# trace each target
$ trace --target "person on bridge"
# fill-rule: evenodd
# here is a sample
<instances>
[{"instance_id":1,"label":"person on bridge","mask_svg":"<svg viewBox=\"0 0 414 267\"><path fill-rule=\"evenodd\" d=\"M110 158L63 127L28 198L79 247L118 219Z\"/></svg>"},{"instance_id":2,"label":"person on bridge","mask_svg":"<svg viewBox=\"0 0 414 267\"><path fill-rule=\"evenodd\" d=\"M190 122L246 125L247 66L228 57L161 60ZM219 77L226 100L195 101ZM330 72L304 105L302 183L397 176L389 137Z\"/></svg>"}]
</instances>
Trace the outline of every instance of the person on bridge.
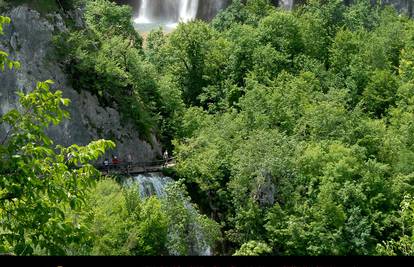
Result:
<instances>
[{"instance_id":1,"label":"person on bridge","mask_svg":"<svg viewBox=\"0 0 414 267\"><path fill-rule=\"evenodd\" d=\"M128 162L127 167L127 171L129 175L129 172L132 166L132 162L133 162L131 154L128 154L127 157L127 164Z\"/></svg>"},{"instance_id":2,"label":"person on bridge","mask_svg":"<svg viewBox=\"0 0 414 267\"><path fill-rule=\"evenodd\" d=\"M120 163L120 161L117 156L112 156L112 161L113 167L115 170L119 170L120 167L118 166Z\"/></svg>"},{"instance_id":3,"label":"person on bridge","mask_svg":"<svg viewBox=\"0 0 414 267\"><path fill-rule=\"evenodd\" d=\"M167 166L169 157L168 152L166 149L163 155L163 158L165 162L164 165L165 166Z\"/></svg>"},{"instance_id":4,"label":"person on bridge","mask_svg":"<svg viewBox=\"0 0 414 267\"><path fill-rule=\"evenodd\" d=\"M112 164L113 164L116 165L114 164L119 164L119 158L118 160L117 156L113 156L112 159Z\"/></svg>"},{"instance_id":5,"label":"person on bridge","mask_svg":"<svg viewBox=\"0 0 414 267\"><path fill-rule=\"evenodd\" d=\"M106 157L103 163L104 167L104 168L107 172L108 175L109 173L109 161Z\"/></svg>"}]
</instances>

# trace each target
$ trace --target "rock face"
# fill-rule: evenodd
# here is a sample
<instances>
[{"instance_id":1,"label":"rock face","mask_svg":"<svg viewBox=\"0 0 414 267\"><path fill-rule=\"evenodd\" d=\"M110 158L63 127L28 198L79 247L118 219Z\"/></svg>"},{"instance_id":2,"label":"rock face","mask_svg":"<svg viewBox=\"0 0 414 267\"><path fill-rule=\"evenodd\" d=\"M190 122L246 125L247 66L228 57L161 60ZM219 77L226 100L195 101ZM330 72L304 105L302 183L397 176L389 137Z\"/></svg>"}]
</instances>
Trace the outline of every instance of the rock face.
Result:
<instances>
[{"instance_id":1,"label":"rock face","mask_svg":"<svg viewBox=\"0 0 414 267\"><path fill-rule=\"evenodd\" d=\"M412 17L414 16L414 1L412 0L381 0L382 5L390 5L400 12ZM290 4L290 8L292 5L302 4L308 0L272 0L275 2L279 1L279 5L285 6ZM353 0L344 0L342 1L346 4L350 4L355 1ZM369 1L373 4L374 4L380 1L378 0L371 0Z\"/></svg>"},{"instance_id":2,"label":"rock face","mask_svg":"<svg viewBox=\"0 0 414 267\"><path fill-rule=\"evenodd\" d=\"M220 0L208 1L202 1L204 0L200 1L200 2L197 14L197 17L202 19L209 20L213 19L219 10L223 9L228 6L231 2L231 0L224 0L218 1Z\"/></svg>"},{"instance_id":3,"label":"rock face","mask_svg":"<svg viewBox=\"0 0 414 267\"><path fill-rule=\"evenodd\" d=\"M68 108L72 119L63 121L59 126L48 128L48 133L56 143L67 146L73 144L85 145L94 140L103 138L115 141L117 145L115 151L108 152L107 156L117 155L122 161L129 153L134 161L150 161L161 155L161 147L158 141L152 136L152 145L139 139L139 133L130 125L120 125L120 114L114 109L100 106L96 97L85 91L78 93L71 87L62 69L53 58L52 36L54 32L65 31L66 27L62 17L58 14L49 15L45 18L41 17L39 13L25 6L19 6L11 10L5 15L11 18L12 24L4 26L4 35L0 37L0 49L9 53L11 59L20 61L22 67L18 70L7 70L0 74L0 115L18 106L17 91L30 92L35 86L36 82L51 79L56 82L52 88L62 90L65 97L70 99L71 103ZM0 125L0 137L4 135L6 131L5 127Z\"/></svg>"},{"instance_id":4,"label":"rock face","mask_svg":"<svg viewBox=\"0 0 414 267\"><path fill-rule=\"evenodd\" d=\"M408 16L413 17L414 13L414 4L413 0L382 0L383 5L384 4L388 4L393 6L398 10L403 13L407 14Z\"/></svg>"}]
</instances>

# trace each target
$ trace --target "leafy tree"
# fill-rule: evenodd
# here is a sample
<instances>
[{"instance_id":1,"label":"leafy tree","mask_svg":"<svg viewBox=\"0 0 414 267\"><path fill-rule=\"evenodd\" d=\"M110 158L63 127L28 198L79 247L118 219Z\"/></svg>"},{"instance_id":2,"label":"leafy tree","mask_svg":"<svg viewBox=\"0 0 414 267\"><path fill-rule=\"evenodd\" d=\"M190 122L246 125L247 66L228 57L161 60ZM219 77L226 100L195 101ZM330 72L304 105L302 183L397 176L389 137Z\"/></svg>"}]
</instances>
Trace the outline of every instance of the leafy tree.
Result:
<instances>
[{"instance_id":1,"label":"leafy tree","mask_svg":"<svg viewBox=\"0 0 414 267\"><path fill-rule=\"evenodd\" d=\"M1 244L2 250L10 251L19 255L29 255L39 248L52 255L65 254L66 244L82 242L85 227L77 222L76 216L66 216L65 211L69 209L75 214L82 208L86 190L94 183L93 179L100 174L90 163L103 155L106 149L115 147L113 142L103 140L95 141L84 147L73 145L69 147L53 146L53 141L43 132L51 124L57 125L64 118L68 118L68 112L61 109L61 105L68 105L70 100L62 98L62 91L57 91L53 93L48 90L52 81L39 82L33 92L26 95L19 93L22 108L18 110L12 110L1 117L1 123L7 126L7 133L2 139L0 147L1 163L1 204L0 215L2 223Z\"/></svg>"},{"instance_id":2,"label":"leafy tree","mask_svg":"<svg viewBox=\"0 0 414 267\"><path fill-rule=\"evenodd\" d=\"M159 131L158 124L161 119L158 115L158 110L162 105L158 89L155 68L145 60L142 49L142 38L134 29L130 20L132 12L130 7L117 5L107 0L88 1L85 7L85 13L86 29L72 30L69 34L64 33L55 38L58 53L66 65L66 69L72 78L72 85L77 90L87 90L97 95L102 105L118 108L124 123L132 122L143 137L150 141L149 134Z\"/></svg>"},{"instance_id":3,"label":"leafy tree","mask_svg":"<svg viewBox=\"0 0 414 267\"><path fill-rule=\"evenodd\" d=\"M98 35L104 36L120 35L129 41L131 46L140 49L142 44L142 39L141 37L134 28L130 20L132 11L131 7L124 5L118 5L113 2L105 0L95 0L91 1L87 1L85 8L85 19L89 29Z\"/></svg>"},{"instance_id":4,"label":"leafy tree","mask_svg":"<svg viewBox=\"0 0 414 267\"><path fill-rule=\"evenodd\" d=\"M254 253L254 247L262 247L264 252L276 255L370 255L379 252L400 254L410 248L410 235L402 234L412 224L400 218L399 207L404 195L413 195L412 142L413 97L412 47L411 43L413 22L391 9L368 5L365 1L357 1L356 5L345 5L340 1L324 1L314 0L292 13L270 9L255 17L253 9L266 1L252 1L245 4L237 3L214 20L215 36L224 36L229 44L229 59L220 79L226 82L225 90L219 91L219 80L210 80L202 91L202 101L184 112L181 130L174 141L177 164L177 175L198 186L199 197L207 199L206 210L222 223L229 253L238 255ZM204 99L216 97L222 105L214 105L214 111L204 105ZM232 13L237 6L243 17L237 17Z\"/></svg>"},{"instance_id":5,"label":"leafy tree","mask_svg":"<svg viewBox=\"0 0 414 267\"><path fill-rule=\"evenodd\" d=\"M211 51L210 46L214 34L211 28L204 22L200 21L196 21L186 24L180 24L170 37L169 41L170 53L174 61L171 65L171 73L178 78L177 79L183 92L183 97L187 105L196 105L200 103L197 97L201 94L203 87L208 86L208 80L204 76L207 66L206 58Z\"/></svg>"},{"instance_id":6,"label":"leafy tree","mask_svg":"<svg viewBox=\"0 0 414 267\"><path fill-rule=\"evenodd\" d=\"M248 72L253 69L253 54L260 44L257 37L258 33L256 29L249 25L244 25L234 24L229 30L224 33L227 39L231 41L230 48L231 46L228 65L227 66L229 74L229 78L238 86L245 86L245 78ZM236 101L242 95L241 91L237 96Z\"/></svg>"},{"instance_id":7,"label":"leafy tree","mask_svg":"<svg viewBox=\"0 0 414 267\"><path fill-rule=\"evenodd\" d=\"M411 256L414 254L413 232L413 227L412 229L413 221L413 213L414 215L412 200L412 196L406 195L401 203L401 207L399 211L400 215L400 219L404 226L402 236L400 236L398 240L394 240L384 241L380 244L377 245L376 250L379 255L394 256Z\"/></svg>"},{"instance_id":8,"label":"leafy tree","mask_svg":"<svg viewBox=\"0 0 414 267\"><path fill-rule=\"evenodd\" d=\"M248 16L248 12L245 7L243 2L240 0L235 0L231 2L231 3L226 9L218 13L212 22L212 25L216 30L223 31L239 23L242 24L246 22Z\"/></svg>"},{"instance_id":9,"label":"leafy tree","mask_svg":"<svg viewBox=\"0 0 414 267\"><path fill-rule=\"evenodd\" d=\"M78 219L87 226L89 237L89 246L83 253L89 255L162 255L167 253L166 249L168 221L160 202L157 198L153 197L141 200L136 186L124 189L112 179L105 179L98 182L96 186L87 196L86 206L83 210L82 216Z\"/></svg>"},{"instance_id":10,"label":"leafy tree","mask_svg":"<svg viewBox=\"0 0 414 267\"><path fill-rule=\"evenodd\" d=\"M374 113L378 118L385 114L389 106L395 104L395 96L398 85L393 75L386 71L376 71L371 75L371 80L366 87L363 93L363 98L368 110Z\"/></svg>"},{"instance_id":11,"label":"leafy tree","mask_svg":"<svg viewBox=\"0 0 414 267\"><path fill-rule=\"evenodd\" d=\"M19 62L11 60L8 58L8 54L5 52L0 50L0 68L3 72L5 70L5 66L7 66L9 69L16 68L18 69L20 66ZM4 16L0 16L0 35L4 34L3 33L3 28L4 24L8 24L11 22L10 18Z\"/></svg>"},{"instance_id":12,"label":"leafy tree","mask_svg":"<svg viewBox=\"0 0 414 267\"><path fill-rule=\"evenodd\" d=\"M301 50L303 46L302 39L300 35L299 26L295 17L291 14L284 12L274 12L260 21L260 23L258 27L259 37L262 43L266 44L268 43L278 51L285 54L290 58L291 58Z\"/></svg>"},{"instance_id":13,"label":"leafy tree","mask_svg":"<svg viewBox=\"0 0 414 267\"><path fill-rule=\"evenodd\" d=\"M271 248L266 244L261 242L253 241L249 241L241 246L241 248L233 255L236 256L257 256L269 254L271 252Z\"/></svg>"},{"instance_id":14,"label":"leafy tree","mask_svg":"<svg viewBox=\"0 0 414 267\"><path fill-rule=\"evenodd\" d=\"M77 222L76 217L65 216L65 210L71 210L75 214L80 210L86 189L93 183L92 179L99 174L89 162L98 159L107 149L115 146L113 142L103 140L95 141L84 147L73 145L69 147L53 146L53 142L45 133L45 129L51 124L57 125L64 118L68 118L68 112L61 109L61 105L68 106L69 100L62 97L62 91L50 92L49 87L53 82L49 80L37 84L36 88L29 94L18 93L21 106L19 110L13 109L0 117L0 122L6 129L5 135L1 138L0 149L0 219L2 223L0 231L0 250L4 252L10 252L20 255L30 255L40 250L53 254L65 254L65 248L68 243L82 242L85 229ZM1 52L1 66L8 65L10 69L19 67L19 63L8 59L6 53ZM7 18L0 16L0 34L2 25L11 21Z\"/></svg>"},{"instance_id":15,"label":"leafy tree","mask_svg":"<svg viewBox=\"0 0 414 267\"><path fill-rule=\"evenodd\" d=\"M163 203L163 206L168 218L169 224L169 230L167 246L172 255L195 255L212 247L220 236L219 224L209 219L204 215L199 214L191 203L184 187L183 183L179 181L168 186L166 190L166 196Z\"/></svg>"}]
</instances>

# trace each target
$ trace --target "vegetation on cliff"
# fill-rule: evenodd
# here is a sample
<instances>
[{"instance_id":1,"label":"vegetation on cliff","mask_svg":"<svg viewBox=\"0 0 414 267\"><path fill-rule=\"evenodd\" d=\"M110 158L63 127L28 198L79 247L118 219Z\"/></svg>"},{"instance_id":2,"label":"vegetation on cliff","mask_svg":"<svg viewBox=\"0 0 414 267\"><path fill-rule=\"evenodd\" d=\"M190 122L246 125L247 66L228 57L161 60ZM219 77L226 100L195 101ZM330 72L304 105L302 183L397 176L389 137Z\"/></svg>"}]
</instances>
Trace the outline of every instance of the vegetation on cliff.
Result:
<instances>
[{"instance_id":1,"label":"vegetation on cliff","mask_svg":"<svg viewBox=\"0 0 414 267\"><path fill-rule=\"evenodd\" d=\"M25 255L166 255L170 253L185 255L191 253L192 243L200 232L205 236L204 245L213 245L219 236L218 224L197 212L187 198L185 188L179 183L171 185L171 189L167 189L165 201L154 197L141 199L136 187L122 188L115 180L102 178L100 173L92 164L108 150L114 148L115 144L111 141L101 140L95 141L86 146L72 145L68 147L56 145L44 132L51 125L57 125L70 114L62 107L69 105L70 100L62 97L62 91L49 89L53 82L49 80L40 83L29 93L18 92L20 107L7 112L0 117L0 124L7 132L0 137L0 254ZM19 63L9 59L5 52L0 51L0 68L19 68ZM9 23L11 19L0 16L0 33L4 23Z\"/></svg>"},{"instance_id":2,"label":"vegetation on cliff","mask_svg":"<svg viewBox=\"0 0 414 267\"><path fill-rule=\"evenodd\" d=\"M0 151L6 165L1 170L3 196L27 186L33 187L36 198L27 193L22 199L2 201L2 238L3 249L31 255L23 245L35 244L52 254L80 254L165 255L169 250L185 255L190 253L191 219L199 221L210 244L219 239L218 222L225 242L217 243L225 254L250 255L414 255L414 170L411 163L414 158L413 132L414 128L414 22L390 8L373 5L361 0L347 7L341 0L326 1L313 0L291 12L277 9L266 0L234 1L210 23L199 21L182 24L169 35L158 29L148 35L145 47L130 23L130 8L117 6L105 0L87 2L85 13L86 29L73 29L56 45L77 90L91 90L102 102L117 107L145 133L155 129L177 159L176 176L184 180L168 190L166 199L141 199L110 180L103 180L89 192L79 193L86 200L81 209L72 203L73 179L60 181L63 174L73 177L78 171L90 177L94 171L86 166L75 171L61 162L65 157L52 149L36 122L15 111L4 117L1 122L23 124L14 141ZM52 111L64 115L58 108L60 95L48 92L48 83L41 83L32 95L22 96L23 106L43 100ZM196 186L192 193L203 211L216 221L190 213L181 200L188 199L184 184ZM32 210L32 204L49 215L41 227L35 227L39 214ZM80 228L59 219L63 211L73 215ZM68 246L50 246L60 243L61 227L70 239ZM96 154L75 154L73 159L90 159ZM8 185L7 173L15 173L16 183ZM76 147L58 149L71 152L85 149ZM29 145L33 139L40 142L41 149ZM53 120L49 112L41 127ZM63 199L59 207L54 206L56 196ZM167 236L173 225L177 226L172 238ZM37 238L52 235L48 243ZM22 215L24 220L13 220L14 214ZM52 187L44 187L43 181L50 181ZM81 229L87 232L77 239ZM54 179L32 179L46 176ZM40 163L39 158L52 158ZM5 217L6 208L12 212ZM30 213L24 218L22 211Z\"/></svg>"}]
</instances>

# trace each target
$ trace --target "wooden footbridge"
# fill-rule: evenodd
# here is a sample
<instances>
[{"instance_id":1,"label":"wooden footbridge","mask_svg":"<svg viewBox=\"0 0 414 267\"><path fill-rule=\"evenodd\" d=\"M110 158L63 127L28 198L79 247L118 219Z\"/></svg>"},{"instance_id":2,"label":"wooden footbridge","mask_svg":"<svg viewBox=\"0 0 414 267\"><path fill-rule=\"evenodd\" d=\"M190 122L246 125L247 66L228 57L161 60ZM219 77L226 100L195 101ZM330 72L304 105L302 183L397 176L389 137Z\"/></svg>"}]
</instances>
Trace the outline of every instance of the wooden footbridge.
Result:
<instances>
[{"instance_id":1,"label":"wooden footbridge","mask_svg":"<svg viewBox=\"0 0 414 267\"><path fill-rule=\"evenodd\" d=\"M171 167L175 166L175 162L174 158L170 158L167 160L161 160L146 162L124 162L114 163L102 164L94 166L99 170L105 175L114 174L120 174L133 175L146 173L153 172L158 172L162 171L162 169Z\"/></svg>"}]
</instances>

